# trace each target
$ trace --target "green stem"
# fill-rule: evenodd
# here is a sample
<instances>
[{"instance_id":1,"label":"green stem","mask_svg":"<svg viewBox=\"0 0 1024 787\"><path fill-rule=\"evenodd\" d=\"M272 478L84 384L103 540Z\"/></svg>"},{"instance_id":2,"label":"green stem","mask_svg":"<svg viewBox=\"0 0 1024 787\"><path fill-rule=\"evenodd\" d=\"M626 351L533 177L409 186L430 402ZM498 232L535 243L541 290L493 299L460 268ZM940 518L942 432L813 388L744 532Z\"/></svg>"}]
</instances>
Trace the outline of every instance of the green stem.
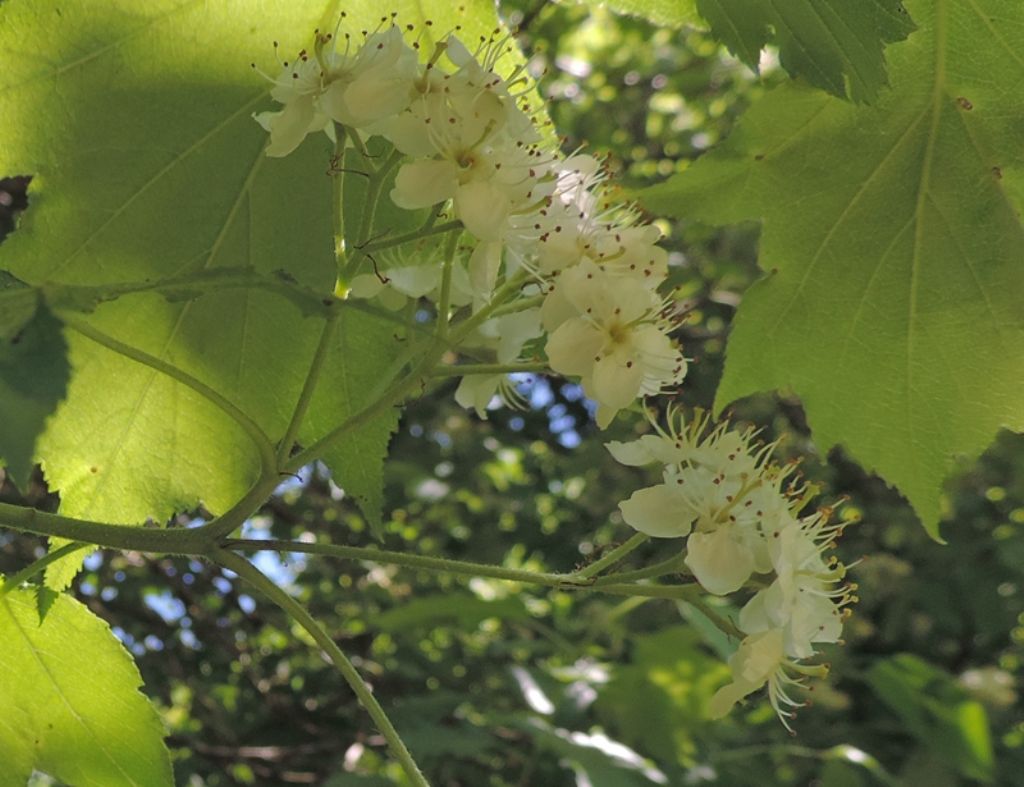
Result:
<instances>
[{"instance_id":1,"label":"green stem","mask_svg":"<svg viewBox=\"0 0 1024 787\"><path fill-rule=\"evenodd\" d=\"M615 583L655 577L670 573L679 573L684 557L677 554L667 560L639 569L611 574L599 577L595 581L596 586L608 583Z\"/></svg>"},{"instance_id":2,"label":"green stem","mask_svg":"<svg viewBox=\"0 0 1024 787\"><path fill-rule=\"evenodd\" d=\"M458 232L452 232L445 246L442 264L442 275L439 298L437 308L437 318L436 335L440 341L447 338L450 321L451 293L452 281L452 271L459 234Z\"/></svg>"},{"instance_id":3,"label":"green stem","mask_svg":"<svg viewBox=\"0 0 1024 787\"><path fill-rule=\"evenodd\" d=\"M461 230L463 225L460 221L450 221L442 224L429 226L401 235L366 244L361 250L365 253L369 253L399 246L414 241L441 234L453 230Z\"/></svg>"},{"instance_id":4,"label":"green stem","mask_svg":"<svg viewBox=\"0 0 1024 787\"><path fill-rule=\"evenodd\" d=\"M575 575L538 572L436 557L378 549L327 544L269 540L229 540L224 543L225 548L246 551L271 551L316 554L353 560L377 562L429 570L434 572L475 577L487 577L559 588L576 584L586 584L587 580L580 581Z\"/></svg>"},{"instance_id":5,"label":"green stem","mask_svg":"<svg viewBox=\"0 0 1024 787\"><path fill-rule=\"evenodd\" d=\"M522 373L537 373L546 372L549 368L546 362L527 362L523 363L503 364L494 363L490 364L485 363L475 364L447 365L436 368L430 374L435 377L456 377L470 375L484 375Z\"/></svg>"},{"instance_id":6,"label":"green stem","mask_svg":"<svg viewBox=\"0 0 1024 787\"><path fill-rule=\"evenodd\" d=\"M371 157L367 149L365 144L357 130L353 128L350 133L349 136L353 143L353 145L366 163L370 163Z\"/></svg>"},{"instance_id":7,"label":"green stem","mask_svg":"<svg viewBox=\"0 0 1024 787\"><path fill-rule=\"evenodd\" d=\"M546 296L544 295L537 295L516 300L510 303L505 304L493 311L492 316L495 317L511 313L516 313L531 308L541 306Z\"/></svg>"},{"instance_id":8,"label":"green stem","mask_svg":"<svg viewBox=\"0 0 1024 787\"><path fill-rule=\"evenodd\" d=\"M703 593L703 589L697 584L658 585L652 584L625 583L621 584L595 585L585 588L592 591L618 595L689 600L698 596Z\"/></svg>"},{"instance_id":9,"label":"green stem","mask_svg":"<svg viewBox=\"0 0 1024 787\"><path fill-rule=\"evenodd\" d=\"M518 294L527 280L528 274L522 270L507 279L503 285L493 294L491 302L485 307L453 326L454 330L450 333L451 341L456 344L485 322L493 317L495 312Z\"/></svg>"},{"instance_id":10,"label":"green stem","mask_svg":"<svg viewBox=\"0 0 1024 787\"><path fill-rule=\"evenodd\" d=\"M258 510L272 493L279 483L281 473L275 470L271 474L262 476L238 502L220 516L201 526L185 532L194 532L202 542L203 552L216 547L218 541L239 527Z\"/></svg>"},{"instance_id":11,"label":"green stem","mask_svg":"<svg viewBox=\"0 0 1024 787\"><path fill-rule=\"evenodd\" d=\"M348 288L348 282L341 280L345 257L347 252L345 240L344 203L344 191L346 170L344 161L346 144L348 137L347 128L341 124L334 123L336 139L333 161L338 165L332 173L332 221L335 259L338 282L336 286L336 292L343 291Z\"/></svg>"},{"instance_id":12,"label":"green stem","mask_svg":"<svg viewBox=\"0 0 1024 787\"><path fill-rule=\"evenodd\" d=\"M617 563L648 540L649 536L643 533L636 533L625 542L614 548L599 559L588 565L575 574L580 577L590 577L595 576L607 568Z\"/></svg>"},{"instance_id":13,"label":"green stem","mask_svg":"<svg viewBox=\"0 0 1024 787\"><path fill-rule=\"evenodd\" d=\"M6 503L0 503L0 526L17 531L64 538L98 546L133 551L189 555L202 555L207 549L204 537L198 533L202 528L189 529L177 528L171 529L153 528L134 525L103 523L72 518Z\"/></svg>"},{"instance_id":14,"label":"green stem","mask_svg":"<svg viewBox=\"0 0 1024 787\"><path fill-rule=\"evenodd\" d=\"M709 605L699 595L685 600L711 621L713 625L728 636L740 640L744 639L746 635L730 620L716 611Z\"/></svg>"},{"instance_id":15,"label":"green stem","mask_svg":"<svg viewBox=\"0 0 1024 787\"><path fill-rule=\"evenodd\" d=\"M349 282L358 271L363 259L369 254L367 246L374 224L384 182L391 170L404 157L399 151L393 150L386 160L373 172L368 181L364 209L359 230L353 245L355 253L350 261L344 267L344 279Z\"/></svg>"},{"instance_id":16,"label":"green stem","mask_svg":"<svg viewBox=\"0 0 1024 787\"><path fill-rule=\"evenodd\" d=\"M204 383L175 366L145 352L124 343L98 330L80 318L62 312L61 318L68 327L106 348L159 372L189 388L212 404L237 423L253 442L259 454L262 474L276 474L277 463L273 446L269 438L258 424L225 397Z\"/></svg>"},{"instance_id":17,"label":"green stem","mask_svg":"<svg viewBox=\"0 0 1024 787\"><path fill-rule=\"evenodd\" d=\"M338 671L349 685L386 740L392 753L413 785L417 787L430 787L399 734L391 722L386 713L349 659L324 629L301 604L286 593L248 561L241 557L225 550L219 550L211 556L219 564L233 571L271 602L280 608L306 631L328 655Z\"/></svg>"},{"instance_id":18,"label":"green stem","mask_svg":"<svg viewBox=\"0 0 1024 787\"><path fill-rule=\"evenodd\" d=\"M354 298L344 301L344 309L359 311L373 316L402 328L410 334L418 334L421 339L435 340L435 332L433 326L417 323L404 318L401 313L391 312L379 306L372 301ZM418 304L410 299L409 303L414 313ZM446 339L446 348L452 350L457 349Z\"/></svg>"},{"instance_id":19,"label":"green stem","mask_svg":"<svg viewBox=\"0 0 1024 787\"><path fill-rule=\"evenodd\" d=\"M75 542L71 542L56 550L50 552L33 562L4 581L0 586L0 597L19 587L52 563L80 550L90 547L92 545Z\"/></svg>"},{"instance_id":20,"label":"green stem","mask_svg":"<svg viewBox=\"0 0 1024 787\"><path fill-rule=\"evenodd\" d=\"M245 551L269 551L302 553L389 564L423 569L438 573L491 578L537 585L571 591L591 590L618 595L660 598L687 599L698 596L703 590L697 585L660 585L629 583L613 583L597 586L592 578L582 577L575 573L567 574L539 572L471 562L371 548L275 540L253 540L233 539L223 542L224 548Z\"/></svg>"},{"instance_id":21,"label":"green stem","mask_svg":"<svg viewBox=\"0 0 1024 787\"><path fill-rule=\"evenodd\" d=\"M430 346L424 350L420 361L414 365L406 375L392 384L371 403L351 416L304 450L293 457L282 469L286 472L293 472L312 461L321 457L332 445L355 429L363 425L391 407L399 405L417 388L421 385L447 351L448 346L457 345L466 336L489 319L494 309L517 294L528 276L523 270L508 279L496 293L491 303L473 315L456 324L446 339L435 339Z\"/></svg>"},{"instance_id":22,"label":"green stem","mask_svg":"<svg viewBox=\"0 0 1024 787\"><path fill-rule=\"evenodd\" d=\"M325 323L302 389L284 436L278 446L276 462L279 467L285 463L295 446L297 436L309 407L330 351L337 326L340 320L341 312L336 310Z\"/></svg>"}]
</instances>

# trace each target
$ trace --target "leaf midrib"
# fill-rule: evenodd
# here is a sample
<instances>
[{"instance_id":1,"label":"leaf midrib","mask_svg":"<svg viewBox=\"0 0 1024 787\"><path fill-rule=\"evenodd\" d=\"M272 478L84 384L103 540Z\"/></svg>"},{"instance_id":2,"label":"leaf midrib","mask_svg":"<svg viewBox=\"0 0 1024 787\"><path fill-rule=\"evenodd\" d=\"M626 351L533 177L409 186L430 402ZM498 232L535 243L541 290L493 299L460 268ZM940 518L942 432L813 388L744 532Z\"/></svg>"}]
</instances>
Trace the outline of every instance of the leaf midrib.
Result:
<instances>
[{"instance_id":1,"label":"leaf midrib","mask_svg":"<svg viewBox=\"0 0 1024 787\"><path fill-rule=\"evenodd\" d=\"M934 44L934 78L929 108L931 115L915 205L916 222L911 261L910 290L908 304L906 348L906 378L905 419L910 447L909 460L911 464L916 465L918 456L914 412L914 360L918 297L922 251L925 240L925 226L924 213L929 194L939 124L942 115L946 76L947 0L937 0L935 9L933 38Z\"/></svg>"}]
</instances>

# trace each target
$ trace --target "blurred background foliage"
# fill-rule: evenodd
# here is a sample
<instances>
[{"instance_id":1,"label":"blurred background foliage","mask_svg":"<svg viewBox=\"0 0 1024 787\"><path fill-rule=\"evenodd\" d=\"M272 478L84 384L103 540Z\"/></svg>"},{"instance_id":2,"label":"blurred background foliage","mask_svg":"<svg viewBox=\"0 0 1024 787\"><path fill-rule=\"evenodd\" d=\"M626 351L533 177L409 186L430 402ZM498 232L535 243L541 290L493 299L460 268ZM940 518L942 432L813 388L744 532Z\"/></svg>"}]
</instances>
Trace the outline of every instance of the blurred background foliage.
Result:
<instances>
[{"instance_id":1,"label":"blurred background foliage","mask_svg":"<svg viewBox=\"0 0 1024 787\"><path fill-rule=\"evenodd\" d=\"M790 737L760 698L718 723L706 720L706 701L729 677L723 661L734 646L708 619L735 609L537 589L488 580L449 579L416 570L262 552L256 563L310 606L366 675L433 783L450 787L708 785L898 785L1020 784L1024 766L1024 714L1019 694L1024 654L1024 437L1003 433L981 461L963 468L948 486L943 546L930 541L904 501L837 451L822 457L811 440L797 400L763 395L730 408L734 419L780 441L779 459L798 458L825 500L846 499L838 511L852 523L838 549L861 589L844 647L825 648L834 673L808 696ZM361 787L403 783L372 726L334 672L278 610L254 601L232 575L200 562L105 552L91 556L74 589L124 639L166 721L181 785L319 785ZM615 504L650 479L643 472L610 462L600 442L644 429L641 418L622 418L600 435L578 387L556 379L521 380L524 410L497 408L485 422L454 405L451 385L442 386L408 409L392 445L387 474L387 548L551 571L570 570L629 537ZM735 62L704 32L660 28L600 9L517 0L502 5L530 59L567 152L580 146L607 157L627 188L663 179L724 137L743 108L783 76L766 56L760 77ZM746 287L756 278L756 226L723 229L663 222L677 290L693 307L680 336L693 364L682 399L689 406L711 406L731 317ZM286 483L246 529L248 536L367 545L372 541L355 507L319 466ZM0 571L8 574L43 552L42 542L4 533L0 538ZM25 179L0 180L0 234L10 230L25 201ZM23 493L4 482L0 498L56 508L39 474ZM637 567L670 555L679 542L657 540L629 558Z\"/></svg>"}]
</instances>

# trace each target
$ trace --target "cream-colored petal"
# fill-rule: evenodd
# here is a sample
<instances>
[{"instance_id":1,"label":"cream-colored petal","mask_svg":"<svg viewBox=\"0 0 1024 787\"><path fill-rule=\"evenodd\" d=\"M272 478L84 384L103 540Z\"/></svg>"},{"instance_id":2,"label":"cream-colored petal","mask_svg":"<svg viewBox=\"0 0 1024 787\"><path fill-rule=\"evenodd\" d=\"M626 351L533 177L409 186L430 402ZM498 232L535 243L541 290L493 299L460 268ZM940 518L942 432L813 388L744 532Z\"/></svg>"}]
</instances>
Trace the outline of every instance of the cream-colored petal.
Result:
<instances>
[{"instance_id":1,"label":"cream-colored petal","mask_svg":"<svg viewBox=\"0 0 1024 787\"><path fill-rule=\"evenodd\" d=\"M586 392L593 398L610 407L621 409L631 404L637 397L643 377L643 371L640 365L630 358L628 354L620 351L603 357L594 364L592 375L593 379L592 391Z\"/></svg>"},{"instance_id":2,"label":"cream-colored petal","mask_svg":"<svg viewBox=\"0 0 1024 787\"><path fill-rule=\"evenodd\" d=\"M458 186L454 194L454 205L456 214L468 231L481 240L490 241L497 241L501 239L505 231L510 208L508 197L499 187L486 180L475 180Z\"/></svg>"},{"instance_id":3,"label":"cream-colored petal","mask_svg":"<svg viewBox=\"0 0 1024 787\"><path fill-rule=\"evenodd\" d=\"M782 604L782 593L777 581L770 586L756 593L745 606L741 609L738 622L741 630L748 634L754 634L784 625L788 617L787 611Z\"/></svg>"},{"instance_id":4,"label":"cream-colored petal","mask_svg":"<svg viewBox=\"0 0 1024 787\"><path fill-rule=\"evenodd\" d=\"M437 160L421 160L404 164L399 170L395 180L395 186L391 192L391 199L398 207L406 209L416 209L429 207L450 198L455 192L457 186L456 169L451 162Z\"/></svg>"},{"instance_id":5,"label":"cream-colored petal","mask_svg":"<svg viewBox=\"0 0 1024 787\"><path fill-rule=\"evenodd\" d=\"M541 309L541 318L545 331L552 332L569 319L576 317L580 314L566 296L570 289L570 283L563 280L564 275L559 277L552 288L545 297Z\"/></svg>"},{"instance_id":6,"label":"cream-colored petal","mask_svg":"<svg viewBox=\"0 0 1024 787\"><path fill-rule=\"evenodd\" d=\"M411 109L383 122L380 126L380 132L386 138L401 152L412 157L419 158L435 154L437 151L429 133L430 126L425 121L426 115L422 102Z\"/></svg>"},{"instance_id":7,"label":"cream-colored petal","mask_svg":"<svg viewBox=\"0 0 1024 787\"><path fill-rule=\"evenodd\" d=\"M754 564L753 555L747 546L733 536L733 527L722 526L710 533L697 532L691 535L687 544L688 553L685 561L703 587L710 592L717 595L724 595L738 590L750 577Z\"/></svg>"},{"instance_id":8,"label":"cream-colored petal","mask_svg":"<svg viewBox=\"0 0 1024 787\"><path fill-rule=\"evenodd\" d=\"M619 507L627 524L639 531L655 537L673 538L688 535L692 526L692 519L687 517L687 510L670 488L663 484L638 490L627 500L620 502Z\"/></svg>"},{"instance_id":9,"label":"cream-colored petal","mask_svg":"<svg viewBox=\"0 0 1024 787\"><path fill-rule=\"evenodd\" d=\"M487 418L487 406L495 395L502 377L501 375L471 375L463 377L455 393L455 402L468 409L473 408L479 417L485 419Z\"/></svg>"},{"instance_id":10,"label":"cream-colored petal","mask_svg":"<svg viewBox=\"0 0 1024 787\"><path fill-rule=\"evenodd\" d=\"M722 718L727 715L740 700L760 687L734 682L720 688L711 698L708 705L708 715L710 719L715 720Z\"/></svg>"},{"instance_id":11,"label":"cream-colored petal","mask_svg":"<svg viewBox=\"0 0 1024 787\"><path fill-rule=\"evenodd\" d=\"M498 318L499 330L499 342L497 352L497 359L499 363L510 363L518 357L525 343L530 340L539 336L543 333L540 323L539 309L531 309Z\"/></svg>"},{"instance_id":12,"label":"cream-colored petal","mask_svg":"<svg viewBox=\"0 0 1024 787\"><path fill-rule=\"evenodd\" d=\"M502 258L503 245L496 241L481 241L472 252L468 265L468 271L475 298L482 304L489 302L497 281L498 274Z\"/></svg>"},{"instance_id":13,"label":"cream-colored petal","mask_svg":"<svg viewBox=\"0 0 1024 787\"><path fill-rule=\"evenodd\" d=\"M311 124L315 116L315 110L312 96L299 96L289 103L279 113L263 113L271 115L267 119L271 138L266 150L266 155L273 157L283 157L295 150L309 132Z\"/></svg>"},{"instance_id":14,"label":"cream-colored petal","mask_svg":"<svg viewBox=\"0 0 1024 787\"><path fill-rule=\"evenodd\" d=\"M585 320L576 318L566 321L551 334L546 344L546 350L551 368L558 373L568 375L584 375L589 373L604 342L602 333Z\"/></svg>"},{"instance_id":15,"label":"cream-colored petal","mask_svg":"<svg viewBox=\"0 0 1024 787\"><path fill-rule=\"evenodd\" d=\"M616 441L609 442L604 445L619 463L629 466L641 466L653 463L657 461L664 461L665 449L664 443L668 442L671 448L671 441L656 435L645 435L636 440L627 443Z\"/></svg>"}]
</instances>

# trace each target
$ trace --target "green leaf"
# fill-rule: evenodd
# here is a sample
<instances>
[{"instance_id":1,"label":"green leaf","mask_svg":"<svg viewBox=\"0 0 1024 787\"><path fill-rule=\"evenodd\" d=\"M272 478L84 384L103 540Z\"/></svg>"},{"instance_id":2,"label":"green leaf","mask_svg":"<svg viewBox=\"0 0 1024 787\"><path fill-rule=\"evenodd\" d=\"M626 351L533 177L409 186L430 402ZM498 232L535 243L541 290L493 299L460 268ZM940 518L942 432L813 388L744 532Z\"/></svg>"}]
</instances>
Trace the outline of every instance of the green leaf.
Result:
<instances>
[{"instance_id":1,"label":"green leaf","mask_svg":"<svg viewBox=\"0 0 1024 787\"><path fill-rule=\"evenodd\" d=\"M39 298L37 291L33 288L4 271L0 270L0 341L6 342L14 338L35 314L37 309Z\"/></svg>"},{"instance_id":2,"label":"green leaf","mask_svg":"<svg viewBox=\"0 0 1024 787\"><path fill-rule=\"evenodd\" d=\"M779 47L781 64L791 75L804 77L812 84L840 97L849 95L856 101L873 101L886 80L883 46L906 38L915 27L900 0L753 0L697 0L698 11L710 25L713 33L738 57L753 69L757 70L761 51L770 41Z\"/></svg>"},{"instance_id":3,"label":"green leaf","mask_svg":"<svg viewBox=\"0 0 1024 787\"><path fill-rule=\"evenodd\" d=\"M267 82L249 64L276 73L275 39L284 53L299 51L323 18L333 25L341 4L309 0L268 7L257 0L234 0L213 4L190 0L45 2L10 0L0 7L0 49L11 54L0 78L0 172L33 173L29 208L0 250L0 268L59 297L69 285L115 289L127 283L188 280L182 290L137 292L108 302L66 300L62 308L96 308L81 318L91 330L170 364L226 398L276 442L286 430L322 329L322 320L291 296L265 284L276 276L326 297L333 292L335 273L330 215L330 145L325 136L309 139L287 159L269 159L262 153L268 137L250 115L273 106ZM259 452L238 423L187 384L70 328L66 335L73 374L66 396L36 444L49 484L61 493L61 513L104 521L164 523L173 513L201 504L217 514L242 497L259 473ZM401 348L392 338L357 343L376 331L377 322L360 314L346 315L346 331L326 363L325 380L352 394ZM360 489L375 484L395 416L391 414L357 432L332 458L340 484ZM403 24L433 19L437 31L461 25L470 42L498 25L492 3L474 0L455 11L447 3L403 1L392 4ZM334 391L315 404L320 435L304 429L303 440L313 440L364 404ZM380 11L369 2L348 9L347 24L356 29L377 25ZM252 271L251 287L226 288L218 271ZM59 588L73 571L55 563L47 575ZM355 494L374 510L373 491L361 490Z\"/></svg>"},{"instance_id":4,"label":"green leaf","mask_svg":"<svg viewBox=\"0 0 1024 787\"><path fill-rule=\"evenodd\" d=\"M616 668L611 681L600 693L596 705L599 715L628 743L664 762L686 762L691 760L697 749L693 734L706 722L708 701L717 689L730 679L728 666L702 652L699 633L689 626L672 626L656 633L634 637L631 663Z\"/></svg>"},{"instance_id":5,"label":"green leaf","mask_svg":"<svg viewBox=\"0 0 1024 787\"><path fill-rule=\"evenodd\" d=\"M394 376L393 362L401 346L401 329L391 322L363 314L351 312L344 314L336 333L332 357L336 360L325 368L299 438L307 445L375 400ZM391 436L397 427L400 412L398 407L389 407L386 411L333 445L323 457L338 485L355 500L376 537L382 538L383 466ZM344 360L358 358L358 363Z\"/></svg>"},{"instance_id":6,"label":"green leaf","mask_svg":"<svg viewBox=\"0 0 1024 787\"><path fill-rule=\"evenodd\" d=\"M0 674L4 675L0 687L0 787L23 787L35 769L43 771L67 784L151 787L173 784L170 759L162 739L165 732L151 703L138 691L142 680L133 661L105 623L68 595L61 595L55 602L44 624L39 624L33 590L14 589L0 597Z\"/></svg>"},{"instance_id":7,"label":"green leaf","mask_svg":"<svg viewBox=\"0 0 1024 787\"><path fill-rule=\"evenodd\" d=\"M642 17L658 25L669 27L680 27L700 21L693 0L578 0L583 4L594 7L605 7L619 13Z\"/></svg>"},{"instance_id":8,"label":"green leaf","mask_svg":"<svg viewBox=\"0 0 1024 787\"><path fill-rule=\"evenodd\" d=\"M908 731L935 754L967 777L990 782L994 772L994 756L987 715L981 703L967 699L963 692L948 675L912 654L899 654L872 666L868 674L868 682L879 698L897 714Z\"/></svg>"},{"instance_id":9,"label":"green leaf","mask_svg":"<svg viewBox=\"0 0 1024 787\"><path fill-rule=\"evenodd\" d=\"M0 264L31 284L115 285L242 266L266 273L284 267L305 285L329 292L333 281L325 142L313 141L287 162L267 159L262 152L266 136L249 115L269 103L265 82L248 67L277 39L294 49L316 23L323 4L312 1L258 14L243 0L211 6L194 2L154 2L141 5L112 2L31 3L12 0L0 8L0 46L11 52L47 51L47 58L15 57L0 81L0 111L5 139L0 170L34 172L30 204L18 228L0 248ZM173 512L202 503L219 512L237 500L257 475L257 457L250 439L224 413L182 384L69 329L67 335L73 372L67 398L50 422L38 448L49 482L62 493L62 513L114 521L166 520ZM139 293L100 306L84 319L95 329L177 366L222 393L273 434L282 433L317 331L290 303L267 292L216 292L185 303L171 303L156 293Z\"/></svg>"},{"instance_id":10,"label":"green leaf","mask_svg":"<svg viewBox=\"0 0 1024 787\"><path fill-rule=\"evenodd\" d=\"M0 290L0 348L0 434L0 465L6 465L7 471L15 482L26 482L33 464L38 439L46 424L65 395L70 373L67 357L67 348L61 332L61 324L45 306L38 306L39 300L33 289L14 290L19 296L29 292L32 297L2 298L9 290Z\"/></svg>"},{"instance_id":11,"label":"green leaf","mask_svg":"<svg viewBox=\"0 0 1024 787\"><path fill-rule=\"evenodd\" d=\"M1024 63L1010 43L1024 36L1024 5L1004 0L984 0L964 5L944 0L910 5L922 30L890 51L893 88L874 107L860 107L791 84L772 92L750 109L727 142L680 175L650 190L643 199L650 209L715 224L763 219L759 264L770 273L745 294L729 342L725 373L717 394L717 407L760 390L785 389L800 394L820 449L842 442L854 457L904 492L933 536L937 536L941 484L956 454L979 454L999 427L1024 428L1024 401L1019 392L1024 373L1024 233L1014 196L1024 159L1018 130L1024 125L1024 106L1013 97L1024 76Z\"/></svg>"},{"instance_id":12,"label":"green leaf","mask_svg":"<svg viewBox=\"0 0 1024 787\"><path fill-rule=\"evenodd\" d=\"M5 466L13 481L26 481L32 467L36 441L46 422L65 393L69 371L66 359L66 349L59 324L46 308L40 308L40 296L37 290L4 271L0 271L0 422L5 426L0 432L0 466Z\"/></svg>"}]
</instances>

